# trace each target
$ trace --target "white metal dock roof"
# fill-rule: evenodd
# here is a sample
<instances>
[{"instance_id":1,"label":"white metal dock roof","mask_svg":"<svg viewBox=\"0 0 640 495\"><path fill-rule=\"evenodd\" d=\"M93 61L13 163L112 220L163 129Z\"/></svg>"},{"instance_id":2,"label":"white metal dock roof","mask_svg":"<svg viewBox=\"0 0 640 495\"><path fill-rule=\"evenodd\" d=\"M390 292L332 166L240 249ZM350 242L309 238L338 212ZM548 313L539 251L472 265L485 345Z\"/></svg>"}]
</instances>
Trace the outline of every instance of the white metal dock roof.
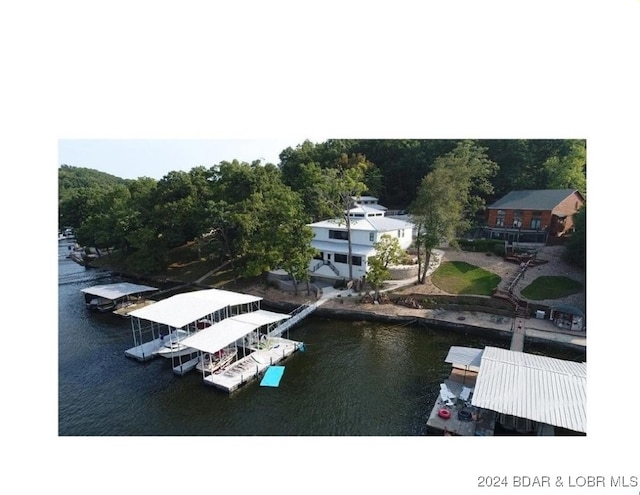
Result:
<instances>
[{"instance_id":1,"label":"white metal dock roof","mask_svg":"<svg viewBox=\"0 0 640 495\"><path fill-rule=\"evenodd\" d=\"M505 414L511 415L576 431L586 433L586 363L580 363L485 346L472 400L472 405Z\"/></svg>"},{"instance_id":2,"label":"white metal dock roof","mask_svg":"<svg viewBox=\"0 0 640 495\"><path fill-rule=\"evenodd\" d=\"M208 353L214 353L240 339L248 334L264 325L277 322L291 317L290 315L271 312L264 310L257 310L257 311L226 318L182 340L180 344Z\"/></svg>"},{"instance_id":3,"label":"white metal dock roof","mask_svg":"<svg viewBox=\"0 0 640 495\"><path fill-rule=\"evenodd\" d=\"M261 297L217 289L206 289L186 293L178 294L149 306L131 312L129 316L168 325L175 328L180 328L199 319L212 314L228 306L234 306L261 301Z\"/></svg>"},{"instance_id":4,"label":"white metal dock roof","mask_svg":"<svg viewBox=\"0 0 640 495\"><path fill-rule=\"evenodd\" d=\"M451 346L447 356L445 362L455 365L465 366L470 368L472 367L476 370L480 366L483 349L458 346Z\"/></svg>"},{"instance_id":5,"label":"white metal dock roof","mask_svg":"<svg viewBox=\"0 0 640 495\"><path fill-rule=\"evenodd\" d=\"M157 288L144 285L135 284L126 282L112 284L100 285L87 288L80 290L84 293L112 300L114 300L128 295L153 291L159 290Z\"/></svg>"}]
</instances>

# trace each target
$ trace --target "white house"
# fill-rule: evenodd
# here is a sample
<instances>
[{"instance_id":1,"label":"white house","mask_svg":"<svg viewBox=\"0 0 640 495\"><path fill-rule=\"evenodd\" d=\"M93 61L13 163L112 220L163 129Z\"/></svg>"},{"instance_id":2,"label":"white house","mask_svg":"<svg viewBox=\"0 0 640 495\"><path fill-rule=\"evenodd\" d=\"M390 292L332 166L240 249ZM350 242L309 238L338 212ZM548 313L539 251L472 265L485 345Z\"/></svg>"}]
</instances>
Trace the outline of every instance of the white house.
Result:
<instances>
[{"instance_id":1,"label":"white house","mask_svg":"<svg viewBox=\"0 0 640 495\"><path fill-rule=\"evenodd\" d=\"M384 234L397 238L401 247L406 250L412 243L413 231L413 224L406 221L385 217L386 208L377 204L377 198L367 197L362 197L349 212L350 223L353 273L353 279L360 279L368 272L368 258L376 254L374 246ZM310 244L320 252L310 263L310 270L314 277L329 279L349 279L348 249L348 230L344 219L332 219L309 224L313 231L314 237Z\"/></svg>"}]
</instances>

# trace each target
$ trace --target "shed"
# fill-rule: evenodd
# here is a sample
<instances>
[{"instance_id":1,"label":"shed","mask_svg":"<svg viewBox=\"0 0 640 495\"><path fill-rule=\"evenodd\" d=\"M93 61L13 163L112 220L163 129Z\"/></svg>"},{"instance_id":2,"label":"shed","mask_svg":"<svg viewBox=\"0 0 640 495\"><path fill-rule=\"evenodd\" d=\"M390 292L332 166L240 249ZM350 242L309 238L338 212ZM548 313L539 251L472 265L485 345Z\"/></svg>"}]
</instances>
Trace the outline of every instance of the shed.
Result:
<instances>
[{"instance_id":1,"label":"shed","mask_svg":"<svg viewBox=\"0 0 640 495\"><path fill-rule=\"evenodd\" d=\"M553 321L556 327L566 329L578 331L583 331L585 328L585 314L583 310L575 306L567 304L558 304L551 307L550 319Z\"/></svg>"}]
</instances>

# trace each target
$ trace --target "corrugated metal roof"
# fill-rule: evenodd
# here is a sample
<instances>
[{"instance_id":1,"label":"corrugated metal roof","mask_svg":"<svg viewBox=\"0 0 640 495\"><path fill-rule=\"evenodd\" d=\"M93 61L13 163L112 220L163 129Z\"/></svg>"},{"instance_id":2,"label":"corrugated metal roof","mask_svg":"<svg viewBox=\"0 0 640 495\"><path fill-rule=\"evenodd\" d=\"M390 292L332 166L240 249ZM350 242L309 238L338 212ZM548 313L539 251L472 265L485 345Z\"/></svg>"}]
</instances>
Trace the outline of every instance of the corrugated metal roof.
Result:
<instances>
[{"instance_id":1,"label":"corrugated metal roof","mask_svg":"<svg viewBox=\"0 0 640 495\"><path fill-rule=\"evenodd\" d=\"M490 347L484 348L471 405L580 432L586 432L586 364Z\"/></svg>"},{"instance_id":2,"label":"corrugated metal roof","mask_svg":"<svg viewBox=\"0 0 640 495\"><path fill-rule=\"evenodd\" d=\"M491 209L506 209L539 210L551 210L577 190L573 189L563 189L557 190L548 189L544 190L526 190L512 191L486 208Z\"/></svg>"}]
</instances>

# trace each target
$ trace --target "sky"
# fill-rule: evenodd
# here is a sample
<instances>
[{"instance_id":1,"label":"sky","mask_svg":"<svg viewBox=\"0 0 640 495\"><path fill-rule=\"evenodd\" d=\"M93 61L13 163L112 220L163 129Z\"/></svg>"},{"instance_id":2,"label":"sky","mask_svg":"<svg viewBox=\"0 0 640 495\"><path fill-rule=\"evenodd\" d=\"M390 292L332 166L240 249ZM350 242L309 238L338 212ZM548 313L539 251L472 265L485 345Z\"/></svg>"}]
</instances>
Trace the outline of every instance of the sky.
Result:
<instances>
[{"instance_id":1,"label":"sky","mask_svg":"<svg viewBox=\"0 0 640 495\"><path fill-rule=\"evenodd\" d=\"M94 169L127 179L136 179L140 177L148 177L160 179L170 171L187 171L197 166L204 166L208 168L223 161L231 161L235 159L250 163L256 160L266 163L279 164L279 153L288 147L294 148L309 138L293 139L240 139L233 139L111 139L60 139L59 144L58 164ZM309 139L313 142L321 142L325 139L319 140Z\"/></svg>"},{"instance_id":2,"label":"sky","mask_svg":"<svg viewBox=\"0 0 640 495\"><path fill-rule=\"evenodd\" d=\"M57 233L57 170L61 164L93 168L124 178L161 177L168 172L231 159L275 161L280 150L308 139L319 142L330 138L578 138L587 140L588 179L588 437L584 439L442 439L411 438L379 439L234 439L232 445L249 447L258 480L271 475L281 493L295 493L307 486L324 492L339 487L361 491L449 491L479 494L478 476L547 475L639 475L637 456L625 454L640 443L632 417L640 404L633 380L640 342L635 324L635 293L624 288L635 281L633 230L638 183L631 174L640 162L638 143L640 0L538 0L534 2L487 0L365 2L327 0L321 5L286 0L229 2L114 0L107 7L93 3L62 0L55 2L5 2L0 15L0 41L4 41L2 90L3 156L5 168L1 199L12 243L6 245L6 274L14 297L5 327L23 329L21 347L53 359L45 368L26 365L21 353L5 369L14 370L2 391L8 398L5 443L13 454L5 470L19 483L65 484L66 493L80 493L88 485L100 493L146 489L160 462L155 452L189 452L190 473L209 473L213 457L184 439L57 439L57 263L38 237L51 238ZM234 456L216 448L214 456L218 474L240 470ZM115 460L148 477L101 476ZM37 297L38 326L25 325L24 315L34 313L33 298ZM264 455L277 451L282 473ZM227 141L201 147L188 140ZM629 424L614 421L622 411Z\"/></svg>"}]
</instances>

